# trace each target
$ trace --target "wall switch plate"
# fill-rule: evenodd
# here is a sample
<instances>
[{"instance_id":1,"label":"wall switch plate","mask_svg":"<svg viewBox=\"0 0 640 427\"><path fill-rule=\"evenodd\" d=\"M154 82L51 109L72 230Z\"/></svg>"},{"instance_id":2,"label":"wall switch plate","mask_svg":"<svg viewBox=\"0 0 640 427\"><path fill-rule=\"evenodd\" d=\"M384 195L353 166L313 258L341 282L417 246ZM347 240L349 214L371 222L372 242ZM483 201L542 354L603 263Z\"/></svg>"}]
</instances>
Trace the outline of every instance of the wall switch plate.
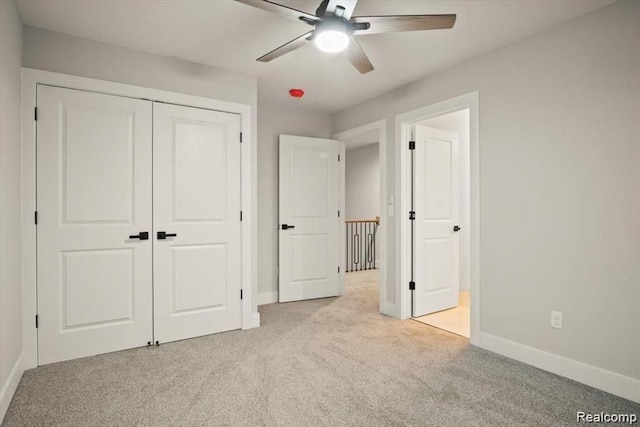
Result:
<instances>
[{"instance_id":1,"label":"wall switch plate","mask_svg":"<svg viewBox=\"0 0 640 427\"><path fill-rule=\"evenodd\" d=\"M551 327L554 328L558 329L562 329L562 313L557 311L552 311L551 314Z\"/></svg>"}]
</instances>

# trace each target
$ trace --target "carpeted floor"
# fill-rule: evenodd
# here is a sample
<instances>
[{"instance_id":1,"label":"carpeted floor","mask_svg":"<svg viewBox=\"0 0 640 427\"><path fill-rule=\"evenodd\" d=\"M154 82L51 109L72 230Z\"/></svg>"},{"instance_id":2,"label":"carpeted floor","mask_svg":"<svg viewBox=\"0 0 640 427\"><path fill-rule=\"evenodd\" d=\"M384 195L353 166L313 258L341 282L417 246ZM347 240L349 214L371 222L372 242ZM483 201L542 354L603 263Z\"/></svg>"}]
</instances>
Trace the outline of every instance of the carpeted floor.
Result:
<instances>
[{"instance_id":1,"label":"carpeted floor","mask_svg":"<svg viewBox=\"0 0 640 427\"><path fill-rule=\"evenodd\" d=\"M398 426L413 425L452 426L575 425L577 411L640 414L639 405L537 369L469 346L468 340L411 320L400 321L378 314L376 271L348 274L347 292L344 297L260 306L262 327L246 331L236 331L163 345L158 348L141 348L44 366L26 372L4 421L5 426L48 426L210 425L373 426Z\"/></svg>"}]
</instances>

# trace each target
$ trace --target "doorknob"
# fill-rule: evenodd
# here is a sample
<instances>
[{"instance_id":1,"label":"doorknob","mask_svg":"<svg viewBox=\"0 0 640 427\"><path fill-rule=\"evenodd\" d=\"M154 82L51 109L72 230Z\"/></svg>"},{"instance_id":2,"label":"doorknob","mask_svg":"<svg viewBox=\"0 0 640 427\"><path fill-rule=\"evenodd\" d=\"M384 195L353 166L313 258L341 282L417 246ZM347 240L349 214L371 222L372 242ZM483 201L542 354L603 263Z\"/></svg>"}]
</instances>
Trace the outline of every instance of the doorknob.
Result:
<instances>
[{"instance_id":1,"label":"doorknob","mask_svg":"<svg viewBox=\"0 0 640 427\"><path fill-rule=\"evenodd\" d=\"M461 228L457 225L456 224L453 228L454 233L455 232L458 232Z\"/></svg>"},{"instance_id":2,"label":"doorknob","mask_svg":"<svg viewBox=\"0 0 640 427\"><path fill-rule=\"evenodd\" d=\"M282 224L282 230L293 229L296 227L294 225Z\"/></svg>"},{"instance_id":3,"label":"doorknob","mask_svg":"<svg viewBox=\"0 0 640 427\"><path fill-rule=\"evenodd\" d=\"M149 238L149 233L147 232L140 232L139 234L135 235L130 235L129 238L131 239L148 240Z\"/></svg>"},{"instance_id":4,"label":"doorknob","mask_svg":"<svg viewBox=\"0 0 640 427\"><path fill-rule=\"evenodd\" d=\"M157 239L159 240L163 240L167 238L168 237L175 237L178 235L175 233L167 233L163 231L159 231L158 233L157 231Z\"/></svg>"}]
</instances>

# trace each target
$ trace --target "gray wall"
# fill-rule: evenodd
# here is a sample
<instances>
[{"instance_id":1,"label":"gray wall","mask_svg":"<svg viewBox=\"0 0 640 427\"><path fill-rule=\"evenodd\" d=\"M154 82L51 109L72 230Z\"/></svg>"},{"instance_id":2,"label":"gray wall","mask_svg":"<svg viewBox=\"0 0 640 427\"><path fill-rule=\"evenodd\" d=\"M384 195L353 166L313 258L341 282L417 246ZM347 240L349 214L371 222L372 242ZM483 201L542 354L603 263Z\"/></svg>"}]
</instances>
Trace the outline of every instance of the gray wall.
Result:
<instances>
[{"instance_id":1,"label":"gray wall","mask_svg":"<svg viewBox=\"0 0 640 427\"><path fill-rule=\"evenodd\" d=\"M0 423L3 418L18 381L22 374L22 368L20 360L23 346L22 337L21 246L21 179L20 170L21 148L21 73L22 25L14 2L2 0L0 4L0 392Z\"/></svg>"},{"instance_id":2,"label":"gray wall","mask_svg":"<svg viewBox=\"0 0 640 427\"><path fill-rule=\"evenodd\" d=\"M264 301L272 301L278 289L277 269L278 263L278 170L278 138L280 134L284 134L323 138L331 138L331 119L329 114L319 113L298 109L294 104L290 107L260 103L258 109L258 238L259 263L258 268L258 293L262 295Z\"/></svg>"},{"instance_id":3,"label":"gray wall","mask_svg":"<svg viewBox=\"0 0 640 427\"><path fill-rule=\"evenodd\" d=\"M23 65L26 67L159 89L251 105L252 111L252 133L256 144L257 124L257 77L249 75L168 57L143 52L52 31L25 26L23 33ZM257 182L257 150L254 150L252 161L253 179L254 189ZM253 271L257 272L257 244L252 248L253 258ZM257 242L257 210L252 223L254 236L253 241ZM257 276L253 276L253 300L255 305ZM257 204L254 192L253 207Z\"/></svg>"},{"instance_id":4,"label":"gray wall","mask_svg":"<svg viewBox=\"0 0 640 427\"><path fill-rule=\"evenodd\" d=\"M480 98L480 231L481 331L509 340L633 378L640 378L640 317L640 195L640 1L621 1L509 46L469 61L332 115L335 133L385 118L388 125L388 189L395 189L395 115L477 90ZM564 312L564 330L550 328L550 310ZM395 259L395 229L388 229L390 259ZM395 266L390 265L388 283L395 284ZM392 288L385 296L394 303L396 295Z\"/></svg>"},{"instance_id":5,"label":"gray wall","mask_svg":"<svg viewBox=\"0 0 640 427\"><path fill-rule=\"evenodd\" d=\"M379 153L379 145L378 143L347 150L345 156L346 160L345 167L345 201L346 207L345 219L375 219L375 217L380 215L379 209L380 203L379 190L380 192Z\"/></svg>"},{"instance_id":6,"label":"gray wall","mask_svg":"<svg viewBox=\"0 0 640 427\"><path fill-rule=\"evenodd\" d=\"M375 143L347 150L345 154L345 220L353 220L374 219L380 216L380 173L379 144ZM376 267L380 262L380 238L375 240ZM351 243L347 242L350 248Z\"/></svg>"},{"instance_id":7,"label":"gray wall","mask_svg":"<svg viewBox=\"0 0 640 427\"><path fill-rule=\"evenodd\" d=\"M153 54L29 26L24 26L24 40L23 63L26 67L160 89L246 104L257 107L257 77L169 57Z\"/></svg>"},{"instance_id":8,"label":"gray wall","mask_svg":"<svg viewBox=\"0 0 640 427\"><path fill-rule=\"evenodd\" d=\"M431 118L418 124L455 133L459 136L460 194L460 225L459 238L460 246L459 251L460 255L459 259L460 265L459 274L459 280L460 290L465 291L470 290L470 206L470 123L469 110L466 109Z\"/></svg>"}]
</instances>

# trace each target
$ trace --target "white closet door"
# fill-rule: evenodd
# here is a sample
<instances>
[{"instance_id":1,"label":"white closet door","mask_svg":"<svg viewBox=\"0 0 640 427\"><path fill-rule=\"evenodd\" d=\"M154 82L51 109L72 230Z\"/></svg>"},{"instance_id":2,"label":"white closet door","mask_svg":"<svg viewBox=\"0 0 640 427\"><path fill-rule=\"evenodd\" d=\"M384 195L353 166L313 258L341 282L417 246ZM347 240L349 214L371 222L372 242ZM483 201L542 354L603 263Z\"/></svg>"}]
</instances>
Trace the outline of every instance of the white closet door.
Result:
<instances>
[{"instance_id":1,"label":"white closet door","mask_svg":"<svg viewBox=\"0 0 640 427\"><path fill-rule=\"evenodd\" d=\"M340 142L332 140L285 135L280 135L279 144L279 217L280 221L279 242L279 302L283 302L337 296L340 292L338 268L342 242L339 238L340 220L338 216L339 202L339 164L338 157Z\"/></svg>"},{"instance_id":2,"label":"white closet door","mask_svg":"<svg viewBox=\"0 0 640 427\"><path fill-rule=\"evenodd\" d=\"M241 328L241 268L240 117L235 114L164 104L154 103L153 131L154 135L153 191L154 199L154 338L161 343Z\"/></svg>"},{"instance_id":3,"label":"white closet door","mask_svg":"<svg viewBox=\"0 0 640 427\"><path fill-rule=\"evenodd\" d=\"M152 231L151 169L152 165L151 102L39 85L37 91L38 109L37 132L37 203L38 215L37 238L38 280L38 363L43 364L145 345L152 337L152 241L129 237Z\"/></svg>"},{"instance_id":4,"label":"white closet door","mask_svg":"<svg viewBox=\"0 0 640 427\"><path fill-rule=\"evenodd\" d=\"M415 211L415 247L414 260L415 282L414 316L419 316L451 308L458 306L459 292L459 235L456 231L459 223L459 143L457 134L416 125L414 177Z\"/></svg>"}]
</instances>

